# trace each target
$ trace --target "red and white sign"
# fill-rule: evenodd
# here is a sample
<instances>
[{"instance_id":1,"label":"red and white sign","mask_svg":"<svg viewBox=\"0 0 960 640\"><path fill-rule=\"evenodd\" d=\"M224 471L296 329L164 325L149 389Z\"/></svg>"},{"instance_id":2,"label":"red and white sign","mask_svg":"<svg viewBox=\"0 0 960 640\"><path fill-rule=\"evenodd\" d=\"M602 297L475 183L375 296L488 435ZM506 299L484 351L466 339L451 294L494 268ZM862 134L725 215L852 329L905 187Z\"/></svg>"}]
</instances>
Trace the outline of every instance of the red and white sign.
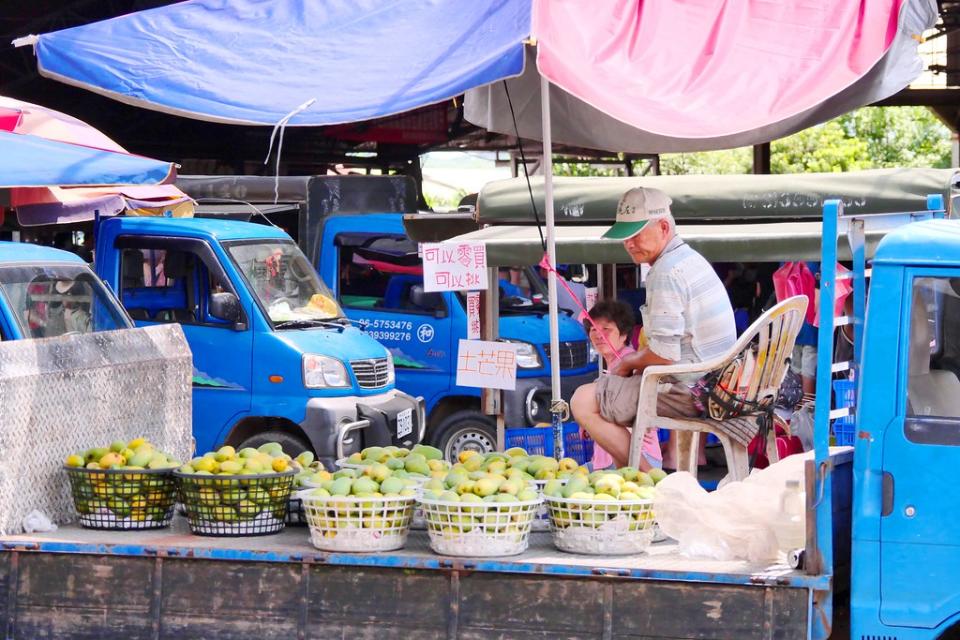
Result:
<instances>
[{"instance_id":1,"label":"red and white sign","mask_svg":"<svg viewBox=\"0 0 960 640\"><path fill-rule=\"evenodd\" d=\"M466 301L467 321L468 334L467 339L474 340L480 339L481 335L480 304L480 291L471 291L467 293Z\"/></svg>"},{"instance_id":2,"label":"red and white sign","mask_svg":"<svg viewBox=\"0 0 960 640\"><path fill-rule=\"evenodd\" d=\"M462 243L422 243L420 248L422 259L425 291L430 292L464 290L486 290L488 286L486 253L484 243L464 242Z\"/></svg>"},{"instance_id":3,"label":"red and white sign","mask_svg":"<svg viewBox=\"0 0 960 640\"><path fill-rule=\"evenodd\" d=\"M516 357L517 345L512 343L493 341L470 340L460 339L458 348L456 384L462 386L511 390L516 389Z\"/></svg>"}]
</instances>

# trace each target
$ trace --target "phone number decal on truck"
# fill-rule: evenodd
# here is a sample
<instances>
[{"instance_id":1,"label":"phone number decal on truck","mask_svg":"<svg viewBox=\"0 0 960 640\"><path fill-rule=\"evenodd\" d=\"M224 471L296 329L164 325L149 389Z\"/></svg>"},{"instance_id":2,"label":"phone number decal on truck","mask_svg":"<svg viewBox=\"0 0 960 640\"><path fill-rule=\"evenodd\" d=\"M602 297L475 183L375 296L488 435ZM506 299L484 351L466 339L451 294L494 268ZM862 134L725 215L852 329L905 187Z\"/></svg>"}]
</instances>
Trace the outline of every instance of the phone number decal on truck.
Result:
<instances>
[{"instance_id":1,"label":"phone number decal on truck","mask_svg":"<svg viewBox=\"0 0 960 640\"><path fill-rule=\"evenodd\" d=\"M398 341L410 341L412 336L410 332L396 331L367 330L367 334L376 340L381 341L381 340Z\"/></svg>"},{"instance_id":2,"label":"phone number decal on truck","mask_svg":"<svg viewBox=\"0 0 960 640\"><path fill-rule=\"evenodd\" d=\"M412 322L401 320L374 318L376 319L362 319L358 320L359 324L366 329L386 329L393 330L412 331Z\"/></svg>"}]
</instances>

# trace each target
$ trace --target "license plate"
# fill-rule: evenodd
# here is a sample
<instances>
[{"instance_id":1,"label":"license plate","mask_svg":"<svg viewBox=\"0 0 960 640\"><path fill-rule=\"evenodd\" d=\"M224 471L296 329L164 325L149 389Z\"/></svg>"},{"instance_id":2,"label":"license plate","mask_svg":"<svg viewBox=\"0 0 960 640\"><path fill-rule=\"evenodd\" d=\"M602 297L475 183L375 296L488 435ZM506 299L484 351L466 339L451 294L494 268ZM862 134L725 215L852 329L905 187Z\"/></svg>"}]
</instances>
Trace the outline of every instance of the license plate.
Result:
<instances>
[{"instance_id":1,"label":"license plate","mask_svg":"<svg viewBox=\"0 0 960 640\"><path fill-rule=\"evenodd\" d=\"M413 431L412 407L399 412L397 415L397 425L396 434L397 438L402 438L411 434Z\"/></svg>"}]
</instances>

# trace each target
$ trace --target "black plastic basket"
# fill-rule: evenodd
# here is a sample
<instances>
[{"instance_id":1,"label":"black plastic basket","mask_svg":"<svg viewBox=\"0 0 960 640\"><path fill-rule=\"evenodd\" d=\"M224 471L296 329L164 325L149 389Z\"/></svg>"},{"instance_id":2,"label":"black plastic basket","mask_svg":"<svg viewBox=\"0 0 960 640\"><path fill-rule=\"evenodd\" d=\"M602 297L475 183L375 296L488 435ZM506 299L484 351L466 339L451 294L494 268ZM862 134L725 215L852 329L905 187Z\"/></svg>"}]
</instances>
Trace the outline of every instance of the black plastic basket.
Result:
<instances>
[{"instance_id":1,"label":"black plastic basket","mask_svg":"<svg viewBox=\"0 0 960 640\"><path fill-rule=\"evenodd\" d=\"M86 528L108 530L134 530L163 528L169 526L173 516L177 492L172 469L146 469L142 470L116 469L92 469L64 466L70 481L74 506L78 514L80 525Z\"/></svg>"},{"instance_id":2,"label":"black plastic basket","mask_svg":"<svg viewBox=\"0 0 960 640\"><path fill-rule=\"evenodd\" d=\"M295 470L280 473L253 475L214 475L174 473L179 488L180 500L186 509L186 515L192 533L196 535L227 537L268 535L279 532L284 528Z\"/></svg>"}]
</instances>

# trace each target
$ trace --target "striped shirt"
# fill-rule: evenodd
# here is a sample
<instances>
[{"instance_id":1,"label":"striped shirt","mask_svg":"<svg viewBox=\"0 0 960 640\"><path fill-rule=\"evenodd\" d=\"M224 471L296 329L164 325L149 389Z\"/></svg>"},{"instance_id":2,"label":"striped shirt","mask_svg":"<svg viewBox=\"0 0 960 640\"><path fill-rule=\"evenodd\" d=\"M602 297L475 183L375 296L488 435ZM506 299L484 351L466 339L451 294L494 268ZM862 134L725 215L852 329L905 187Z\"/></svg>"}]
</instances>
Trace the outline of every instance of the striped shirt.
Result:
<instances>
[{"instance_id":1,"label":"striped shirt","mask_svg":"<svg viewBox=\"0 0 960 640\"><path fill-rule=\"evenodd\" d=\"M651 266L646 279L646 303L641 309L644 331L650 350L660 357L678 363L695 363L724 354L734 345L737 336L733 309L724 286L709 262L675 235ZM694 382L701 376L676 376L683 382Z\"/></svg>"}]
</instances>

